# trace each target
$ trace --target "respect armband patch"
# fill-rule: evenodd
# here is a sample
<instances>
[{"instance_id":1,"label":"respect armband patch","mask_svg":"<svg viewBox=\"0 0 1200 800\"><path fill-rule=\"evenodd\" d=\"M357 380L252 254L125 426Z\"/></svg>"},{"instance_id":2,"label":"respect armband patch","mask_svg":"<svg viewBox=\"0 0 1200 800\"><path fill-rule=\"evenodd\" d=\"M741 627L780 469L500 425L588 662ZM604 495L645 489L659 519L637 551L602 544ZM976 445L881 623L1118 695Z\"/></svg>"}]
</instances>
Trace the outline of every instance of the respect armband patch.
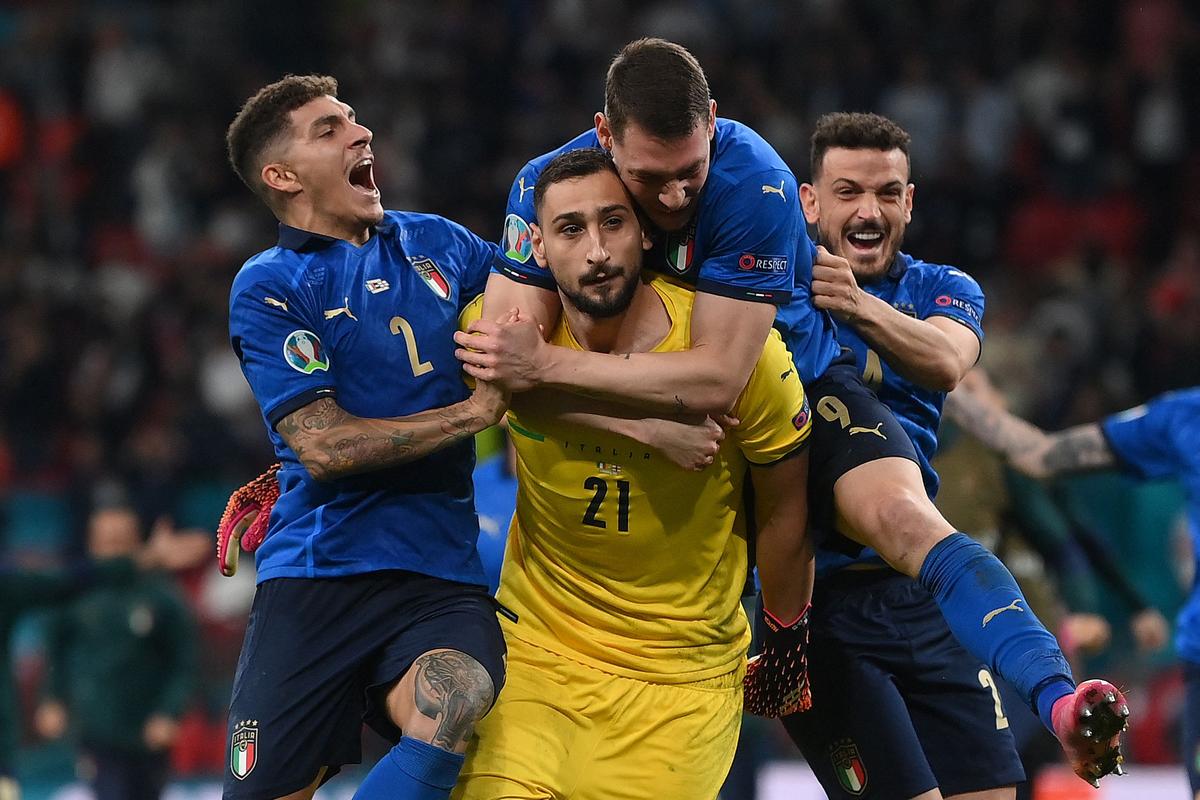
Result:
<instances>
[{"instance_id":1,"label":"respect armband patch","mask_svg":"<svg viewBox=\"0 0 1200 800\"><path fill-rule=\"evenodd\" d=\"M743 253L738 260L738 268L744 271L753 271L769 273L784 273L788 271L789 262L787 256L777 255L759 255L751 253Z\"/></svg>"}]
</instances>

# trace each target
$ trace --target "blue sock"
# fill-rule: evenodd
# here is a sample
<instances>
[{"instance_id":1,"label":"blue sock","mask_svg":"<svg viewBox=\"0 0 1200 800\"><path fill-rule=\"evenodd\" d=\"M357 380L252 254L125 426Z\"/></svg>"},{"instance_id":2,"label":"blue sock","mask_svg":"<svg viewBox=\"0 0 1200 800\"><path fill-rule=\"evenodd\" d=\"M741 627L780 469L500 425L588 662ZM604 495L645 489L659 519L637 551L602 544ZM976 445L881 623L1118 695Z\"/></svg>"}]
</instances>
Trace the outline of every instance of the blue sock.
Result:
<instances>
[{"instance_id":1,"label":"blue sock","mask_svg":"<svg viewBox=\"0 0 1200 800\"><path fill-rule=\"evenodd\" d=\"M399 743L375 765L354 794L353 800L446 800L456 781L464 761L465 755L449 752L412 738L402 737Z\"/></svg>"},{"instance_id":2,"label":"blue sock","mask_svg":"<svg viewBox=\"0 0 1200 800\"><path fill-rule=\"evenodd\" d=\"M933 547L921 567L917 581L931 592L956 638L973 655L988 664L992 671L1012 684L1035 710L1048 729L1053 732L1050 711L1055 700L1074 691L1072 672L1056 640L1029 609L1012 575L994 555L964 534L955 532Z\"/></svg>"}]
</instances>

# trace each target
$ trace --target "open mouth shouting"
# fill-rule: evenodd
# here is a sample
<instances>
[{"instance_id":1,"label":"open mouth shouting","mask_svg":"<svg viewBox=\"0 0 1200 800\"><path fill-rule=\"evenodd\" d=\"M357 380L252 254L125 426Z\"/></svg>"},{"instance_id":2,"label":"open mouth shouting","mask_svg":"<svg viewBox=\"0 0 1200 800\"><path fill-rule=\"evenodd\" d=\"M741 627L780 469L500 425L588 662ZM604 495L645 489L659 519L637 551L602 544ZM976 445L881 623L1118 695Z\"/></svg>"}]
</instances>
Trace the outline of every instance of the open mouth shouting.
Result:
<instances>
[{"instance_id":1,"label":"open mouth shouting","mask_svg":"<svg viewBox=\"0 0 1200 800\"><path fill-rule=\"evenodd\" d=\"M354 189L368 198L377 199L380 194L373 177L373 156L369 155L361 158L352 164L348 172L347 180Z\"/></svg>"},{"instance_id":2,"label":"open mouth shouting","mask_svg":"<svg viewBox=\"0 0 1200 800\"><path fill-rule=\"evenodd\" d=\"M844 237L849 251L863 260L871 260L882 254L886 239L884 230L874 227L866 227L847 232Z\"/></svg>"}]
</instances>

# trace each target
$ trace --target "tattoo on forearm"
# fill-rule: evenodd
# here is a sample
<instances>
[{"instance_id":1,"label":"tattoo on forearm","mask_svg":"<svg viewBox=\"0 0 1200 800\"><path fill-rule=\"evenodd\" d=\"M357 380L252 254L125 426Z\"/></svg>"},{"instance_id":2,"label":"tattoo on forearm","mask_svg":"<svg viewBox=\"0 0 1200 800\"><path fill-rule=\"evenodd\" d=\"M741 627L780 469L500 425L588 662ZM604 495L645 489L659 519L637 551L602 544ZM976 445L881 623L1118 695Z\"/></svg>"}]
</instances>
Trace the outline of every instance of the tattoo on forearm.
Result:
<instances>
[{"instance_id":1,"label":"tattoo on forearm","mask_svg":"<svg viewBox=\"0 0 1200 800\"><path fill-rule=\"evenodd\" d=\"M450 409L445 409L438 413L442 419L441 430L449 437L448 441L451 442L470 437L476 427L483 427L483 419L475 415L457 415Z\"/></svg>"},{"instance_id":2,"label":"tattoo on forearm","mask_svg":"<svg viewBox=\"0 0 1200 800\"><path fill-rule=\"evenodd\" d=\"M1113 464L1113 456L1098 426L1089 426L1080 429L1067 431L1052 437L1052 444L1043 456L1043 462L1049 473L1099 468Z\"/></svg>"},{"instance_id":3,"label":"tattoo on forearm","mask_svg":"<svg viewBox=\"0 0 1200 800\"><path fill-rule=\"evenodd\" d=\"M322 398L285 417L277 426L278 431L300 461L310 467L318 477L329 478L381 469L424 456L469 437L485 426L485 420L464 404L417 414L403 420L363 419L355 417L344 410L333 399Z\"/></svg>"},{"instance_id":4,"label":"tattoo on forearm","mask_svg":"<svg viewBox=\"0 0 1200 800\"><path fill-rule=\"evenodd\" d=\"M688 408L683 399L679 395L675 395L674 398L675 414L680 415L687 414Z\"/></svg>"},{"instance_id":5,"label":"tattoo on forearm","mask_svg":"<svg viewBox=\"0 0 1200 800\"><path fill-rule=\"evenodd\" d=\"M953 391L947 396L944 409L946 415L990 448L1013 457L1037 447L1042 439L1042 433L1031 425L1001 410L989 406L968 394Z\"/></svg>"},{"instance_id":6,"label":"tattoo on forearm","mask_svg":"<svg viewBox=\"0 0 1200 800\"><path fill-rule=\"evenodd\" d=\"M460 744L465 744L473 729L474 723L484 715L491 706L495 690L488 672L474 659L458 651L441 651L424 654L414 662L415 678L414 689L416 706L421 715L437 721L438 725L431 744L453 752Z\"/></svg>"}]
</instances>

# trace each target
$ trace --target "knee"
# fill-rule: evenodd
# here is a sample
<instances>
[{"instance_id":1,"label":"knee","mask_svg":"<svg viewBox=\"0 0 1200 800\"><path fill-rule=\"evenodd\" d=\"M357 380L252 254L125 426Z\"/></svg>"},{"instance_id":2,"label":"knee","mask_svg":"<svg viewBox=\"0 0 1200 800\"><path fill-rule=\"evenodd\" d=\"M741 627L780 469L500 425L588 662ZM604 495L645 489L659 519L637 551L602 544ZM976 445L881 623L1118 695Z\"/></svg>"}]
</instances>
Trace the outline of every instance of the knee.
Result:
<instances>
[{"instance_id":1,"label":"knee","mask_svg":"<svg viewBox=\"0 0 1200 800\"><path fill-rule=\"evenodd\" d=\"M416 659L411 669L411 694L403 692L392 706L393 718L397 720L406 734L451 751L462 751L473 730L473 725L489 711L495 698L495 689L491 676L479 662L467 654L451 650L440 650L424 654ZM410 683L406 680L399 685Z\"/></svg>"}]
</instances>

